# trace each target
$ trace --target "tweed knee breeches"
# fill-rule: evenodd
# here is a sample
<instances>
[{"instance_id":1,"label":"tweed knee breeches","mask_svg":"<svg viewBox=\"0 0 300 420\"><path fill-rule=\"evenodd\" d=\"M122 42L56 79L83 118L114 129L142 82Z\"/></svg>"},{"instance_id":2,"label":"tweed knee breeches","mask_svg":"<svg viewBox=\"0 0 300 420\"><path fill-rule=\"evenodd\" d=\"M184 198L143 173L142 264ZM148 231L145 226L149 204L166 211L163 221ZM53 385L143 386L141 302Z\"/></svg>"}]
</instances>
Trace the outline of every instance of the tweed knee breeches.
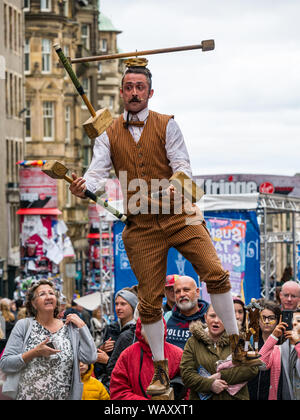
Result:
<instances>
[{"instance_id":1,"label":"tweed knee breeches","mask_svg":"<svg viewBox=\"0 0 300 420\"><path fill-rule=\"evenodd\" d=\"M133 271L138 281L139 312L142 323L148 324L156 322L162 318L162 300L164 296L165 280L166 275L168 250L172 247L176 248L193 266L202 281L206 282L208 293L218 294L228 292L231 288L228 271L224 270L218 257L205 224L193 225L186 224L186 216L181 214L176 215L133 215L130 226L126 226L123 232L123 242Z\"/></svg>"}]
</instances>

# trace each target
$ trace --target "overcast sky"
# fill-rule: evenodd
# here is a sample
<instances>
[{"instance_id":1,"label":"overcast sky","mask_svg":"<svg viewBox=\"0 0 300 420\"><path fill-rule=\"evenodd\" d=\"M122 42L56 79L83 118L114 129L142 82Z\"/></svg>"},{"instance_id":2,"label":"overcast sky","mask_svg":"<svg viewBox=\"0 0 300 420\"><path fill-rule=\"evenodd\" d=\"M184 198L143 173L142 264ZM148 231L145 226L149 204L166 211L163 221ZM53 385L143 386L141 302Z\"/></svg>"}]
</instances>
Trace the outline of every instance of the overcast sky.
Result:
<instances>
[{"instance_id":1,"label":"overcast sky","mask_svg":"<svg viewBox=\"0 0 300 420\"><path fill-rule=\"evenodd\" d=\"M153 74L154 97L149 101L149 108L161 113L174 114L182 130L189 151L194 175L225 173L261 173L293 175L300 170L300 0L101 0L102 12L111 18L115 27L123 31L118 38L118 44L122 52L199 44L206 39L215 39L216 50L204 53L200 50L149 56L149 67Z\"/></svg>"}]
</instances>

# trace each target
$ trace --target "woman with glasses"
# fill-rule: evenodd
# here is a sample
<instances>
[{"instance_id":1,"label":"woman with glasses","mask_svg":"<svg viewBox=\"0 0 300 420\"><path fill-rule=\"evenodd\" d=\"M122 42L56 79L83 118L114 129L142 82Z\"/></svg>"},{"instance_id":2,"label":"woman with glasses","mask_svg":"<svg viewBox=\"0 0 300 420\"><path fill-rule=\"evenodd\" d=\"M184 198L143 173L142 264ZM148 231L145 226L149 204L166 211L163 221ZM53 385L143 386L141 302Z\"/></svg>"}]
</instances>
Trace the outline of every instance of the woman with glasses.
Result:
<instances>
[{"instance_id":1,"label":"woman with glasses","mask_svg":"<svg viewBox=\"0 0 300 420\"><path fill-rule=\"evenodd\" d=\"M281 313L280 307L271 301L263 301L262 305L264 309L261 311L260 318L260 337L261 335L259 346L259 350L263 345L267 340L272 333L280 321Z\"/></svg>"},{"instance_id":2,"label":"woman with glasses","mask_svg":"<svg viewBox=\"0 0 300 420\"><path fill-rule=\"evenodd\" d=\"M18 321L12 332L0 362L0 367L6 375L7 379L2 390L9 396L18 400L81 400L83 386L80 379L79 360L87 364L93 364L97 358L97 351L92 337L85 323L75 314L68 315L65 322L58 318L59 308L59 301L53 285L49 280L41 280L31 286L27 294L26 307L29 318Z\"/></svg>"},{"instance_id":3,"label":"woman with glasses","mask_svg":"<svg viewBox=\"0 0 300 420\"><path fill-rule=\"evenodd\" d=\"M259 326L259 335L258 350L261 349L280 321L281 311L279 305L278 305L271 301L263 300L259 301L261 307L263 308L260 313ZM252 381L248 382L248 388L250 396L250 400L268 400L269 395L270 381L270 370L260 370L259 373Z\"/></svg>"},{"instance_id":4,"label":"woman with glasses","mask_svg":"<svg viewBox=\"0 0 300 420\"><path fill-rule=\"evenodd\" d=\"M300 336L298 328L298 319L299 312L294 311L293 327L292 331L286 322L280 322L276 327L260 351L261 356L261 360L270 371L270 384L269 400L300 400Z\"/></svg>"}]
</instances>

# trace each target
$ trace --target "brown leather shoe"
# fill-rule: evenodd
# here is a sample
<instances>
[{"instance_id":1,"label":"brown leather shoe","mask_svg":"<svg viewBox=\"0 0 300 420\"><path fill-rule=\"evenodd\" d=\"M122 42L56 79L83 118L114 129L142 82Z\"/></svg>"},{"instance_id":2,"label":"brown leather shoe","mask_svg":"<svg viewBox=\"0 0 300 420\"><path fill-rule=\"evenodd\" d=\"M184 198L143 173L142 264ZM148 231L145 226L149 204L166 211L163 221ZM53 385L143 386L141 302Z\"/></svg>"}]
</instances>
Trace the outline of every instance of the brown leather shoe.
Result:
<instances>
[{"instance_id":1,"label":"brown leather shoe","mask_svg":"<svg viewBox=\"0 0 300 420\"><path fill-rule=\"evenodd\" d=\"M154 361L154 375L152 380L146 391L146 393L153 396L154 395L160 395L164 393L169 389L170 385L169 375L168 368L168 360L162 360L160 361Z\"/></svg>"}]
</instances>

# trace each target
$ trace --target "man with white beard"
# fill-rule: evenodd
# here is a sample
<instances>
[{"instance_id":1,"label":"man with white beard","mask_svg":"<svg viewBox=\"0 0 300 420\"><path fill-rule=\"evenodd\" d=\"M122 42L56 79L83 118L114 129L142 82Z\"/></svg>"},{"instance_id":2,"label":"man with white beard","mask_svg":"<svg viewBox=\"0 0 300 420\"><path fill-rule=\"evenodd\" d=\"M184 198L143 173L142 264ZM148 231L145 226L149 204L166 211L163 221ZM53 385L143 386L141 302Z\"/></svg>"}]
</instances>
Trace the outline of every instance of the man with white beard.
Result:
<instances>
[{"instance_id":1,"label":"man with white beard","mask_svg":"<svg viewBox=\"0 0 300 420\"><path fill-rule=\"evenodd\" d=\"M186 276L177 276L174 286L175 298L175 304L169 317L165 313L165 319L167 319L167 342L168 342L184 349L185 344L191 335L189 328L189 323L200 319L204 323L204 316L209 306L207 302L199 299L200 293L199 287L197 286L196 282L192 277Z\"/></svg>"}]
</instances>

